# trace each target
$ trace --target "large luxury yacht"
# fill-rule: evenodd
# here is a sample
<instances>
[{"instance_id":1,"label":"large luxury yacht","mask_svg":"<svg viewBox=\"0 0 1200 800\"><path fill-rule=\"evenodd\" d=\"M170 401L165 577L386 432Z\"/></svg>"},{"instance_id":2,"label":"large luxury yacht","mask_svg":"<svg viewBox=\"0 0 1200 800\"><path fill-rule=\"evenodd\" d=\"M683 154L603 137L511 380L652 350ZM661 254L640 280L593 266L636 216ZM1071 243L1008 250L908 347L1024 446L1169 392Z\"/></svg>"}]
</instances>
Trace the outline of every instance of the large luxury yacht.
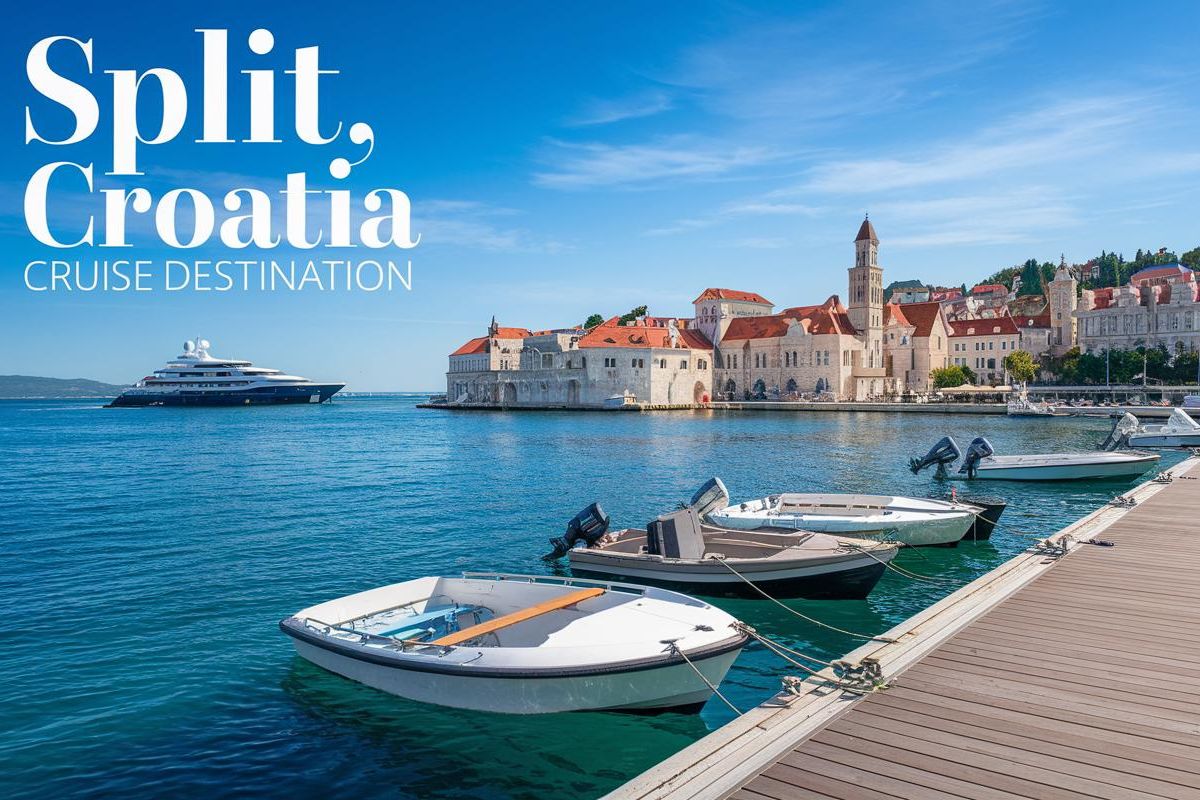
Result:
<instances>
[{"instance_id":1,"label":"large luxury yacht","mask_svg":"<svg viewBox=\"0 0 1200 800\"><path fill-rule=\"evenodd\" d=\"M213 357L209 352L210 343L204 339L185 341L183 353L121 394L110 403L110 407L129 406L201 406L254 405L325 402L345 386L341 383L319 384L298 376L283 374L278 370L252 366L251 362Z\"/></svg>"}]
</instances>

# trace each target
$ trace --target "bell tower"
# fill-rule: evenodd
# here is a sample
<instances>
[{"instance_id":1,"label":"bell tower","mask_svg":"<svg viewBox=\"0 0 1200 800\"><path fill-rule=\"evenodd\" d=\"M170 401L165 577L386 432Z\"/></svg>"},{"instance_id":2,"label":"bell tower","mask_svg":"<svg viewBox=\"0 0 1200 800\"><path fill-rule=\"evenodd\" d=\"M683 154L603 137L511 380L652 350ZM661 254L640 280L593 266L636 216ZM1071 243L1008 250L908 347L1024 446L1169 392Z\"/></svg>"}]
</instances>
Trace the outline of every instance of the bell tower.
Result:
<instances>
[{"instance_id":1,"label":"bell tower","mask_svg":"<svg viewBox=\"0 0 1200 800\"><path fill-rule=\"evenodd\" d=\"M1074 315L1077 308L1077 282L1066 262L1064 254L1053 279L1049 284L1048 303L1051 316L1051 354L1057 356L1061 356L1074 346L1077 338L1077 321Z\"/></svg>"},{"instance_id":2,"label":"bell tower","mask_svg":"<svg viewBox=\"0 0 1200 800\"><path fill-rule=\"evenodd\" d=\"M879 240L868 216L860 226L855 242L855 266L849 269L848 298L848 315L851 322L865 341L867 348L864 366L873 367L882 365L881 345L883 321L883 298L882 269L878 263Z\"/></svg>"}]
</instances>

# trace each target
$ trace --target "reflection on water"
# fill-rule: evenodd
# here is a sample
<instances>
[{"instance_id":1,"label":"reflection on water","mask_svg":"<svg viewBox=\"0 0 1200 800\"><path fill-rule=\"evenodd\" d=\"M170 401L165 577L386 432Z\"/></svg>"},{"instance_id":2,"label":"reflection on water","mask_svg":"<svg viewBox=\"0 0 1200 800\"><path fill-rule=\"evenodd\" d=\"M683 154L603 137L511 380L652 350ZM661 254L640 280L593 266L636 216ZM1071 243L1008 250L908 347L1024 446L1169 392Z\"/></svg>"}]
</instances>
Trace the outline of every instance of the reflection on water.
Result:
<instances>
[{"instance_id":1,"label":"reflection on water","mask_svg":"<svg viewBox=\"0 0 1200 800\"><path fill-rule=\"evenodd\" d=\"M356 685L299 660L276 625L280 618L319 601L399 580L471 569L558 573L540 558L576 511L599 499L617 526L640 525L688 496L706 477L721 475L737 500L787 490L945 495L949 484L907 472L906 463L947 433L962 441L986 434L1001 454L1093 448L1109 429L1106 420L1016 420L924 414L461 414L415 410L412 398L351 399L325 406L263 409L98 409L93 402L0 402L0 528L7 552L0 568L0 599L28 628L0 630L1 769L9 796L190 796L543 798L596 796L660 760L733 717L720 702L710 702L700 715L645 717L598 712L519 718L419 705ZM788 606L834 626L870 635L884 631L1028 545L1027 534L1045 536L1125 490L1127 483L1005 484L959 485L960 496L999 495L1010 503L991 542L901 552L896 564L933 580L912 580L889 571L864 601L787 601ZM813 626L767 601L722 598L712 601L773 638L823 659L841 656L862 640ZM790 669L758 645L746 648L721 688L742 709L767 699Z\"/></svg>"}]
</instances>

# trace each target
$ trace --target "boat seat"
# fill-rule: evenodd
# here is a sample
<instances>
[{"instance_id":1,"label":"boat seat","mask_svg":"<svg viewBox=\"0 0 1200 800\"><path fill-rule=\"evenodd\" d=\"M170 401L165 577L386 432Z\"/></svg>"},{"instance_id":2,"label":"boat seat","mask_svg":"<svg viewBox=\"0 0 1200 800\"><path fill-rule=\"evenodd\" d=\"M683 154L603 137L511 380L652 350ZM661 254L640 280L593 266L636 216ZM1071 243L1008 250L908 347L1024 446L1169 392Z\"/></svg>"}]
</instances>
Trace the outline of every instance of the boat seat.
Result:
<instances>
[{"instance_id":1,"label":"boat seat","mask_svg":"<svg viewBox=\"0 0 1200 800\"><path fill-rule=\"evenodd\" d=\"M404 617L399 620L402 624L398 627L380 632L375 635L405 639L411 638L425 632L427 628L425 624L460 614L473 612L478 609L474 606L441 606L427 612Z\"/></svg>"},{"instance_id":2,"label":"boat seat","mask_svg":"<svg viewBox=\"0 0 1200 800\"><path fill-rule=\"evenodd\" d=\"M650 551L667 558L688 559L694 560L703 559L705 547L699 516L693 508L685 508L678 511L660 516L648 525L648 540L654 544Z\"/></svg>"},{"instance_id":3,"label":"boat seat","mask_svg":"<svg viewBox=\"0 0 1200 800\"><path fill-rule=\"evenodd\" d=\"M598 587L575 591L511 613L506 614L433 640L430 644L442 646L452 646L553 611L559 610L605 593L605 589Z\"/></svg>"}]
</instances>

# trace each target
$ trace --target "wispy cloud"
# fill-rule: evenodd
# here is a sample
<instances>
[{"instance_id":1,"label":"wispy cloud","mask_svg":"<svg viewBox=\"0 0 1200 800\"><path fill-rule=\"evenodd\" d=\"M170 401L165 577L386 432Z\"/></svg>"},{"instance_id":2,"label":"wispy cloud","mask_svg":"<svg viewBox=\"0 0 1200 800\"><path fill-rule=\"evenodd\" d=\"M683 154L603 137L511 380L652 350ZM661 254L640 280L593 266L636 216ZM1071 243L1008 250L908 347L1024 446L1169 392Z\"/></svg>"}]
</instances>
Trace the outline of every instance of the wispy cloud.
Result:
<instances>
[{"instance_id":1,"label":"wispy cloud","mask_svg":"<svg viewBox=\"0 0 1200 800\"><path fill-rule=\"evenodd\" d=\"M739 146L683 135L659 139L647 144L617 145L595 142L576 144L559 140L551 142L550 165L546 170L535 174L534 183L545 187L571 189L606 186L632 186L673 179L713 179L725 177L742 170L771 163L783 157L783 153L777 149L751 145Z\"/></svg>"},{"instance_id":2,"label":"wispy cloud","mask_svg":"<svg viewBox=\"0 0 1200 800\"><path fill-rule=\"evenodd\" d=\"M447 246L496 252L539 253L560 253L572 249L569 245L552 238L541 235L513 223L513 217L520 215L515 209L492 206L475 201L436 199L413 205L413 228L421 232L423 247Z\"/></svg>"},{"instance_id":3,"label":"wispy cloud","mask_svg":"<svg viewBox=\"0 0 1200 800\"><path fill-rule=\"evenodd\" d=\"M814 166L800 190L844 194L871 193L973 179L995 174L1090 158L1118 147L1134 124L1147 117L1153 106L1150 98L1124 95L1074 99L1027 110L1000 123L958 141L942 142L908 156L836 160Z\"/></svg>"},{"instance_id":4,"label":"wispy cloud","mask_svg":"<svg viewBox=\"0 0 1200 800\"><path fill-rule=\"evenodd\" d=\"M745 199L726 203L713 213L700 216L679 219L668 225L646 231L645 236L661 236L677 234L718 225L737 218L752 217L782 217L813 216L821 212L823 208L792 202L782 202L766 199Z\"/></svg>"},{"instance_id":5,"label":"wispy cloud","mask_svg":"<svg viewBox=\"0 0 1200 800\"><path fill-rule=\"evenodd\" d=\"M1048 234L1081 223L1075 204L1051 187L1032 186L1010 192L975 195L962 195L925 200L895 201L881 204L872 210L886 217L895 228L897 233L888 236L888 246L902 248L960 245L993 245L1037 241Z\"/></svg>"},{"instance_id":6,"label":"wispy cloud","mask_svg":"<svg viewBox=\"0 0 1200 800\"><path fill-rule=\"evenodd\" d=\"M672 99L664 90L650 90L633 96L619 99L594 99L587 103L576 116L568 120L567 124L574 127L582 127L609 124L625 120L649 117L672 109L674 105Z\"/></svg>"}]
</instances>

